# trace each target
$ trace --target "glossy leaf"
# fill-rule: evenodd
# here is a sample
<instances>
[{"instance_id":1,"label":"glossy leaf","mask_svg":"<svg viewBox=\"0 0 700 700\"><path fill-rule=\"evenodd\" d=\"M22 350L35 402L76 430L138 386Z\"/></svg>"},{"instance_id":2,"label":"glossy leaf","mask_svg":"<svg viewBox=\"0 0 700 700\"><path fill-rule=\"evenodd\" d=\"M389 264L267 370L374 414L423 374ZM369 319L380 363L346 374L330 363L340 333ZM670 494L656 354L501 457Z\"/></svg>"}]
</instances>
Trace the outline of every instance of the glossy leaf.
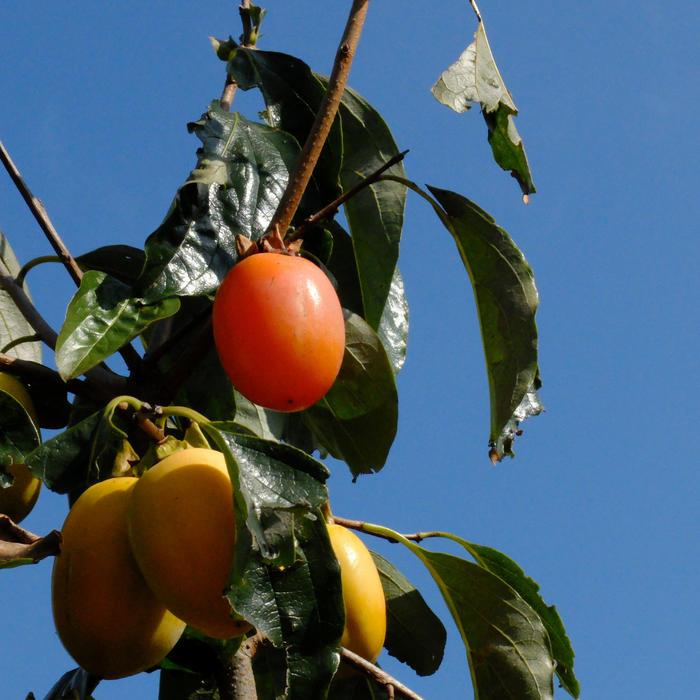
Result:
<instances>
[{"instance_id":1,"label":"glossy leaf","mask_svg":"<svg viewBox=\"0 0 700 700\"><path fill-rule=\"evenodd\" d=\"M133 295L132 288L103 272L90 271L84 275L79 289L69 304L65 320L57 341L56 354L57 367L62 378L66 381L79 376L109 357L133 339L150 324L176 313L180 302L176 299L167 299L155 304L145 305Z\"/></svg>"},{"instance_id":2,"label":"glossy leaf","mask_svg":"<svg viewBox=\"0 0 700 700\"><path fill-rule=\"evenodd\" d=\"M33 421L20 402L8 393L0 390L0 489L13 485L13 477L4 470L13 464L25 462L26 458L40 443L40 438Z\"/></svg>"},{"instance_id":3,"label":"glossy leaf","mask_svg":"<svg viewBox=\"0 0 700 700\"><path fill-rule=\"evenodd\" d=\"M35 331L21 313L10 296L4 289L0 288L0 350L13 341L33 336ZM42 342L34 341L21 343L8 350L7 354L20 359L40 363L42 362ZM6 237L0 231L0 258L4 263L11 275L16 276L20 270L20 265L12 250ZM30 299L32 299L26 283L22 286Z\"/></svg>"},{"instance_id":4,"label":"glossy leaf","mask_svg":"<svg viewBox=\"0 0 700 700\"><path fill-rule=\"evenodd\" d=\"M512 445L520 422L530 416L539 414L543 409L536 391L540 386L537 349L538 337L535 316L539 300L532 270L521 252L505 231L497 225L492 217L468 199L452 192L428 187L448 216L440 218L454 237L461 257L470 276L474 290L481 328L489 382L491 409L491 423L490 444L496 446L499 461L505 455L512 455Z\"/></svg>"},{"instance_id":5,"label":"glossy leaf","mask_svg":"<svg viewBox=\"0 0 700 700\"><path fill-rule=\"evenodd\" d=\"M460 57L458 61L445 71L431 90L438 101L459 113L465 112L472 107L471 102L481 103L483 114L489 130L489 139L496 163L505 170L509 170L519 183L524 195L536 192L522 142L512 119L518 112L498 70L487 39L483 23L480 22L474 41Z\"/></svg>"},{"instance_id":6,"label":"glossy leaf","mask_svg":"<svg viewBox=\"0 0 700 700\"><path fill-rule=\"evenodd\" d=\"M145 263L145 254L143 250L132 246L119 244L104 246L77 257L76 261L83 272L92 270L106 273L128 285L132 285L139 277Z\"/></svg>"},{"instance_id":7,"label":"glossy leaf","mask_svg":"<svg viewBox=\"0 0 700 700\"><path fill-rule=\"evenodd\" d=\"M355 477L362 473L378 471L384 466L396 433L398 420L398 397L392 368L387 353L377 335L359 316L346 311L346 348L340 372L334 384L321 401L303 412L302 416L320 444L333 456L346 462Z\"/></svg>"},{"instance_id":8,"label":"glossy leaf","mask_svg":"<svg viewBox=\"0 0 700 700\"><path fill-rule=\"evenodd\" d=\"M100 411L83 420L65 431L48 440L28 455L26 462L34 476L43 480L46 486L56 493L65 494L111 476L114 457L121 446L121 438L108 430L102 425L103 412Z\"/></svg>"},{"instance_id":9,"label":"glossy leaf","mask_svg":"<svg viewBox=\"0 0 700 700\"><path fill-rule=\"evenodd\" d=\"M476 700L551 700L554 696L552 679L554 668L548 635L537 613L508 585L498 577L476 564L448 554L432 552L412 544L411 549L424 563L436 582L458 628L466 647Z\"/></svg>"},{"instance_id":10,"label":"glossy leaf","mask_svg":"<svg viewBox=\"0 0 700 700\"><path fill-rule=\"evenodd\" d=\"M191 296L214 293L225 275L237 259L235 236L239 234L258 240L264 233L286 187L289 171L294 165L300 149L293 137L283 131L249 121L239 114L224 112L215 100L202 118L189 126L203 142L197 167L179 191L163 223L146 241L147 266L134 288L148 304L172 295Z\"/></svg>"},{"instance_id":11,"label":"glossy leaf","mask_svg":"<svg viewBox=\"0 0 700 700\"><path fill-rule=\"evenodd\" d=\"M242 90L257 88L261 90L267 109L265 116L268 124L292 134L300 144L304 143L315 120L317 112L325 93L325 87L304 62L294 57L281 53L247 49L239 47L227 65L227 71ZM335 200L340 194L340 169L343 156L343 138L339 122L336 118L314 172L314 180L322 201L322 206Z\"/></svg>"},{"instance_id":12,"label":"glossy leaf","mask_svg":"<svg viewBox=\"0 0 700 700\"><path fill-rule=\"evenodd\" d=\"M72 700L91 700L91 692L101 680L81 668L77 668L64 674L44 698L44 700L62 700L65 698Z\"/></svg>"},{"instance_id":13,"label":"glossy leaf","mask_svg":"<svg viewBox=\"0 0 700 700\"><path fill-rule=\"evenodd\" d=\"M407 664L421 676L431 675L437 671L442 661L446 639L446 631L444 625L427 604L418 590L396 567L383 557L375 552L370 552L379 571L387 606L387 630L384 646L390 655Z\"/></svg>"},{"instance_id":14,"label":"glossy leaf","mask_svg":"<svg viewBox=\"0 0 700 700\"><path fill-rule=\"evenodd\" d=\"M541 597L538 584L531 578L526 576L518 564L504 554L494 549L466 542L458 538L452 538L464 546L476 559L479 564L493 573L513 588L532 608L540 617L548 633L551 644L553 657L556 663L556 672L563 686L574 698L578 698L580 693L580 685L573 672L574 652L562 621L555 606L548 606Z\"/></svg>"}]
</instances>

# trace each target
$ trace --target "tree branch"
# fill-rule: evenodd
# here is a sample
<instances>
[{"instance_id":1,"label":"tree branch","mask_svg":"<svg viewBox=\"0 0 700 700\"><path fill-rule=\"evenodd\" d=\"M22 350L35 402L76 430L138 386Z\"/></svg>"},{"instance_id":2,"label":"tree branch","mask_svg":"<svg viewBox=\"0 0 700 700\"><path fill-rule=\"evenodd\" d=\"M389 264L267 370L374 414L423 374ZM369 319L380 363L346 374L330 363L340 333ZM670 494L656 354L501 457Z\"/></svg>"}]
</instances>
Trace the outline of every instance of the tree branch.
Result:
<instances>
[{"instance_id":1,"label":"tree branch","mask_svg":"<svg viewBox=\"0 0 700 700\"><path fill-rule=\"evenodd\" d=\"M384 172L403 160L405 156L409 151L407 150L393 157L379 169L364 179L333 202L314 215L308 218L299 226L294 233L285 239L285 243L292 242L299 239L303 239L305 232L310 228L337 210L343 204L362 190L378 181L380 177Z\"/></svg>"},{"instance_id":2,"label":"tree branch","mask_svg":"<svg viewBox=\"0 0 700 700\"><path fill-rule=\"evenodd\" d=\"M220 700L257 700L257 692L252 665L252 660L259 648L269 642L259 632L242 643L230 664L215 673L215 679L219 692Z\"/></svg>"},{"instance_id":3,"label":"tree branch","mask_svg":"<svg viewBox=\"0 0 700 700\"><path fill-rule=\"evenodd\" d=\"M388 540L393 543L398 542L394 539L386 535L369 531L365 529L365 523L362 521L348 519L333 515L332 516L332 522L347 528L357 530L373 536ZM420 542L432 533L414 533L402 535L405 539Z\"/></svg>"},{"instance_id":4,"label":"tree branch","mask_svg":"<svg viewBox=\"0 0 700 700\"><path fill-rule=\"evenodd\" d=\"M79 286L83 274L76 262L63 243L50 220L42 203L33 195L21 176L1 141L0 142L0 159L32 213L76 284Z\"/></svg>"},{"instance_id":5,"label":"tree branch","mask_svg":"<svg viewBox=\"0 0 700 700\"><path fill-rule=\"evenodd\" d=\"M326 91L315 121L305 143L285 192L268 228L268 233L278 228L282 237L291 223L314 169L331 128L341 101L368 8L369 0L354 0L336 58Z\"/></svg>"},{"instance_id":6,"label":"tree branch","mask_svg":"<svg viewBox=\"0 0 700 700\"><path fill-rule=\"evenodd\" d=\"M396 679L381 669L354 653L341 646L339 650L341 659L371 679L387 687L390 696L396 691L405 697L411 700L423 700L420 696Z\"/></svg>"}]
</instances>

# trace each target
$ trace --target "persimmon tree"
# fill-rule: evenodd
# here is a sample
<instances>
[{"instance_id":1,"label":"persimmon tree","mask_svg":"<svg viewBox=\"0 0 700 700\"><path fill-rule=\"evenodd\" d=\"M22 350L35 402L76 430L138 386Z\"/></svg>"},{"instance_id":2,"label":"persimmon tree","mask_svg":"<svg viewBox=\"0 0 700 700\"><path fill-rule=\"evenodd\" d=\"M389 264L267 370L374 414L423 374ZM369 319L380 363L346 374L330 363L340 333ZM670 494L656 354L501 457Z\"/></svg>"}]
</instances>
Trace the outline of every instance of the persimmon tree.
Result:
<instances>
[{"instance_id":1,"label":"persimmon tree","mask_svg":"<svg viewBox=\"0 0 700 700\"><path fill-rule=\"evenodd\" d=\"M243 0L241 39L212 40L216 55L225 65L224 92L189 129L201 140L195 168L180 187L160 227L145 238L144 250L115 243L73 258L1 143L0 157L56 253L19 264L3 236L1 259L0 369L23 384L37 412L0 382L0 483L5 497L13 489L17 465L26 464L32 476L73 504L92 484L115 478L139 477L171 454L193 446L222 452L234 491L235 557L224 595L247 634L224 640L204 636L188 626L171 652L158 663L161 700L253 698L418 698L404 683L340 645L345 623L340 571L326 527L338 525L399 543L419 558L435 581L464 643L476 698L552 698L555 677L575 699L579 694L573 651L556 609L542 601L537 584L507 555L453 534L429 531L406 534L330 512L326 456L347 464L353 479L367 478L384 467L396 433L398 417L396 378L404 363L408 333L408 309L398 262L406 196L423 198L454 241L472 283L483 342L491 404L488 456L495 464L510 455L522 421L541 412L535 316L539 299L531 268L510 236L479 206L441 182L423 189L406 176L401 152L380 113L346 84L370 0L353 0L330 78L320 75L300 59L257 46L265 10ZM215 347L212 320L213 299L229 271L250 254L301 256L333 284L344 313L345 347L338 376L321 399L304 409L279 412L252 402L232 384L223 365L241 356ZM479 104L496 163L516 179L526 203L535 189L523 145L515 126L516 107L497 69L478 8L472 3L477 19L476 39L432 87L436 100L460 113ZM387 614L386 651L422 676L437 672L446 637L444 625L409 581L383 556L372 554L383 585ZM50 327L35 308L24 280L29 270L47 260L61 261L77 286L59 333ZM42 539L0 514L0 567L8 569L60 556L61 528ZM102 679L81 668L67 671L45 698L89 697ZM258 381L280 386L293 359L281 350L252 364ZM233 103L249 90L261 91L266 109L257 122L233 111ZM449 538L464 550L461 558L421 544L430 538L432 545ZM118 374L106 364L118 352L129 374ZM42 345L55 355L56 371L42 363ZM43 444L38 427L56 432ZM257 324L256 312L243 314L245 324ZM226 304L236 309L236 294L227 296ZM335 218L343 208L347 228ZM337 673L340 662L355 673Z\"/></svg>"}]
</instances>

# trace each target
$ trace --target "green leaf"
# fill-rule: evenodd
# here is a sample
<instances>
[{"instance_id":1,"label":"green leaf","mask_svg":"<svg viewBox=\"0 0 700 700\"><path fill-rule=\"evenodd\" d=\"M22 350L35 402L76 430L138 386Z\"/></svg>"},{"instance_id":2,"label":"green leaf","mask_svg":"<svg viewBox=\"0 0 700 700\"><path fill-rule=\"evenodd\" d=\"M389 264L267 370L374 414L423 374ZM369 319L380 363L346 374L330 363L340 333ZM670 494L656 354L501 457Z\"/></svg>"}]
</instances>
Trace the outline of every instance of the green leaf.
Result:
<instances>
[{"instance_id":1,"label":"green leaf","mask_svg":"<svg viewBox=\"0 0 700 700\"><path fill-rule=\"evenodd\" d=\"M267 108L266 119L268 124L292 134L300 144L304 143L315 120L318 109L325 94L325 87L306 64L297 58L281 53L238 48L226 68L241 90L260 88ZM343 137L338 118L332 127L314 172L314 179L324 206L340 197L340 169L343 156Z\"/></svg>"},{"instance_id":2,"label":"green leaf","mask_svg":"<svg viewBox=\"0 0 700 700\"><path fill-rule=\"evenodd\" d=\"M286 700L287 682L286 676L287 670L286 654L284 650L268 646L264 646L258 650L253 659L253 670L255 678L257 693L257 700Z\"/></svg>"},{"instance_id":3,"label":"green leaf","mask_svg":"<svg viewBox=\"0 0 700 700\"><path fill-rule=\"evenodd\" d=\"M145 254L143 250L127 245L121 245L104 246L77 257L76 261L83 272L92 270L106 273L128 285L132 285L138 278L145 263Z\"/></svg>"},{"instance_id":4,"label":"green leaf","mask_svg":"<svg viewBox=\"0 0 700 700\"><path fill-rule=\"evenodd\" d=\"M58 338L56 350L56 363L61 377L65 380L76 378L109 357L133 339L150 324L176 313L180 304L178 299L167 299L155 304L145 305L133 295L132 288L103 272L88 271L83 277L81 285L69 305L64 323Z\"/></svg>"},{"instance_id":5,"label":"green leaf","mask_svg":"<svg viewBox=\"0 0 700 700\"><path fill-rule=\"evenodd\" d=\"M482 333L489 382L491 409L491 423L490 444L496 446L499 461L506 455L513 455L512 446L520 422L530 416L539 414L543 409L537 394L540 385L537 348L538 338L535 316L539 300L532 270L521 252L505 231L497 225L492 217L465 197L445 190L428 187L448 216L440 218L454 237L461 257L472 281Z\"/></svg>"},{"instance_id":6,"label":"green leaf","mask_svg":"<svg viewBox=\"0 0 700 700\"><path fill-rule=\"evenodd\" d=\"M403 226L406 195L406 188L397 182L382 180L364 189L345 203L344 207L351 233L362 292L365 320L376 331L379 327L390 295L399 253L399 245ZM376 171L399 152L390 130L378 112L354 90L346 87L339 111L341 116L344 148L341 178L343 192L347 192L364 178ZM386 172L404 178L403 163L399 163Z\"/></svg>"},{"instance_id":7,"label":"green leaf","mask_svg":"<svg viewBox=\"0 0 700 700\"><path fill-rule=\"evenodd\" d=\"M433 675L438 669L442 661L446 639L446 631L443 624L427 604L418 590L385 558L374 552L370 552L377 567L381 579L387 606L387 631L384 646L390 655L407 664L421 676Z\"/></svg>"},{"instance_id":8,"label":"green leaf","mask_svg":"<svg viewBox=\"0 0 700 700\"><path fill-rule=\"evenodd\" d=\"M460 543L474 556L479 564L490 571L513 588L532 608L540 617L548 633L551 644L553 657L556 663L556 672L563 686L574 698L578 698L580 693L580 685L574 674L573 668L575 655L563 623L555 606L548 606L539 593L540 586L531 578L526 576L518 564L504 554L494 549L470 543L454 536L450 538Z\"/></svg>"},{"instance_id":9,"label":"green leaf","mask_svg":"<svg viewBox=\"0 0 700 700\"><path fill-rule=\"evenodd\" d=\"M465 112L472 107L471 102L481 103L483 114L489 130L489 139L496 163L503 169L509 170L518 181L525 196L536 192L522 141L512 120L518 112L498 70L487 39L483 23L479 23L474 42L466 49L457 62L445 71L431 90L438 101L459 113Z\"/></svg>"},{"instance_id":10,"label":"green leaf","mask_svg":"<svg viewBox=\"0 0 700 700\"><path fill-rule=\"evenodd\" d=\"M355 477L362 473L378 471L384 466L396 433L398 420L398 398L392 367L383 345L370 326L358 316L346 311L346 348L340 372L334 384L321 401L303 412L302 416L321 445L333 456L346 462Z\"/></svg>"},{"instance_id":11,"label":"green leaf","mask_svg":"<svg viewBox=\"0 0 700 700\"><path fill-rule=\"evenodd\" d=\"M4 289L0 289L0 350L11 342L18 339L33 336L35 331L21 313L8 293ZM42 362L42 343L38 342L24 342L15 346L9 350L7 354L25 360L40 363ZM20 270L20 266L5 236L0 231L0 258L5 264L11 275L16 276ZM26 282L23 287L28 296L32 300Z\"/></svg>"},{"instance_id":12,"label":"green leaf","mask_svg":"<svg viewBox=\"0 0 700 700\"><path fill-rule=\"evenodd\" d=\"M8 393L0 390L0 488L10 487L13 482L12 476L5 469L13 464L24 463L27 457L40 443L40 438L37 430L31 418L20 402Z\"/></svg>"},{"instance_id":13,"label":"green leaf","mask_svg":"<svg viewBox=\"0 0 700 700\"><path fill-rule=\"evenodd\" d=\"M59 680L51 689L43 700L62 700L65 698L71 700L91 700L90 690L95 688L100 681L98 678L81 668L77 668L64 674Z\"/></svg>"},{"instance_id":14,"label":"green leaf","mask_svg":"<svg viewBox=\"0 0 700 700\"><path fill-rule=\"evenodd\" d=\"M210 677L205 677L198 674L163 668L160 672L158 700L218 700L219 696L214 680Z\"/></svg>"},{"instance_id":15,"label":"green leaf","mask_svg":"<svg viewBox=\"0 0 700 700\"><path fill-rule=\"evenodd\" d=\"M67 398L67 391L64 387L53 382L47 382L30 377L24 377L22 380L25 385L30 396L36 412L40 428L55 430L63 429L68 424L72 407Z\"/></svg>"},{"instance_id":16,"label":"green leaf","mask_svg":"<svg viewBox=\"0 0 700 700\"><path fill-rule=\"evenodd\" d=\"M547 632L538 615L520 595L498 577L476 564L448 554L431 552L412 544L410 549L422 560L435 580L456 623L466 647L476 699L501 700L525 699L532 700L551 700L554 696L552 679L554 668Z\"/></svg>"},{"instance_id":17,"label":"green leaf","mask_svg":"<svg viewBox=\"0 0 700 700\"><path fill-rule=\"evenodd\" d=\"M188 126L202 140L203 146L198 152L199 161L197 167L179 191L163 223L146 241L146 266L134 289L149 304L171 295L192 296L214 293L223 278L237 260L235 237L240 234L257 241L264 233L278 205L299 152L299 147L293 137L283 131L249 121L239 114L225 112L215 100L199 121Z\"/></svg>"},{"instance_id":18,"label":"green leaf","mask_svg":"<svg viewBox=\"0 0 700 700\"><path fill-rule=\"evenodd\" d=\"M335 679L331 685L329 693L329 700L388 700L388 694L384 686L364 676L359 674L347 679Z\"/></svg>"},{"instance_id":19,"label":"green leaf","mask_svg":"<svg viewBox=\"0 0 700 700\"><path fill-rule=\"evenodd\" d=\"M27 456L26 462L34 476L43 480L46 486L53 491L60 494L83 490L93 483L111 477L115 457L123 443L123 436L119 431L115 431L107 421L103 421L103 411L99 411L42 444Z\"/></svg>"},{"instance_id":20,"label":"green leaf","mask_svg":"<svg viewBox=\"0 0 700 700\"><path fill-rule=\"evenodd\" d=\"M247 428L258 437L268 440L280 441L287 421L287 414L271 410L257 405L246 399L243 395L236 391L235 396L236 401L235 422Z\"/></svg>"}]
</instances>

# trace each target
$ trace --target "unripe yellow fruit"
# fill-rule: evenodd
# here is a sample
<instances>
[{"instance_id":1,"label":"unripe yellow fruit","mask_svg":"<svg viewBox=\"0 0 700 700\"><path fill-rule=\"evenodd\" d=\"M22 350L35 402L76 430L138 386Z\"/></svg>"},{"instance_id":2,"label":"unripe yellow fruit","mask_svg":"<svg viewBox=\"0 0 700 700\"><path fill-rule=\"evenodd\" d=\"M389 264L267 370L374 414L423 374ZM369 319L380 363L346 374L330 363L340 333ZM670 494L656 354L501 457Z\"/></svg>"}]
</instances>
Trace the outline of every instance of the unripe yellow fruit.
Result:
<instances>
[{"instance_id":1,"label":"unripe yellow fruit","mask_svg":"<svg viewBox=\"0 0 700 700\"><path fill-rule=\"evenodd\" d=\"M32 475L26 464L21 463L11 465L7 470L14 478L13 484L7 488L0 488L0 512L10 517L15 523L19 523L26 518L35 505L40 493L42 482ZM38 419L29 394L23 385L14 377L5 373L0 373L0 391L6 392L22 405L38 429Z\"/></svg>"},{"instance_id":2,"label":"unripe yellow fruit","mask_svg":"<svg viewBox=\"0 0 700 700\"><path fill-rule=\"evenodd\" d=\"M123 678L146 670L161 661L175 645L186 625L166 609L149 588L132 555L127 532L126 517L127 505L137 478L124 477L106 480L92 486L81 495L68 514L62 531L63 541L60 555L55 558L52 581L52 603L54 620L59 637L68 652L80 666L94 675L107 679Z\"/></svg>"},{"instance_id":3,"label":"unripe yellow fruit","mask_svg":"<svg viewBox=\"0 0 700 700\"><path fill-rule=\"evenodd\" d=\"M335 524L327 525L332 547L340 565L343 597L346 614L345 627L340 645L373 663L378 658L384 643L386 632L386 604L381 580L372 556L360 538L351 530ZM336 677L343 678L353 674L348 667L341 665Z\"/></svg>"},{"instance_id":4,"label":"unripe yellow fruit","mask_svg":"<svg viewBox=\"0 0 700 700\"><path fill-rule=\"evenodd\" d=\"M223 639L239 636L252 628L248 622L231 618L231 607L223 592L227 585L235 551L235 519L233 507L233 490L224 457L220 452L199 448L190 448L171 455L147 471L135 486L129 506L128 525L133 552L147 582L166 607L195 630L207 636Z\"/></svg>"}]
</instances>

